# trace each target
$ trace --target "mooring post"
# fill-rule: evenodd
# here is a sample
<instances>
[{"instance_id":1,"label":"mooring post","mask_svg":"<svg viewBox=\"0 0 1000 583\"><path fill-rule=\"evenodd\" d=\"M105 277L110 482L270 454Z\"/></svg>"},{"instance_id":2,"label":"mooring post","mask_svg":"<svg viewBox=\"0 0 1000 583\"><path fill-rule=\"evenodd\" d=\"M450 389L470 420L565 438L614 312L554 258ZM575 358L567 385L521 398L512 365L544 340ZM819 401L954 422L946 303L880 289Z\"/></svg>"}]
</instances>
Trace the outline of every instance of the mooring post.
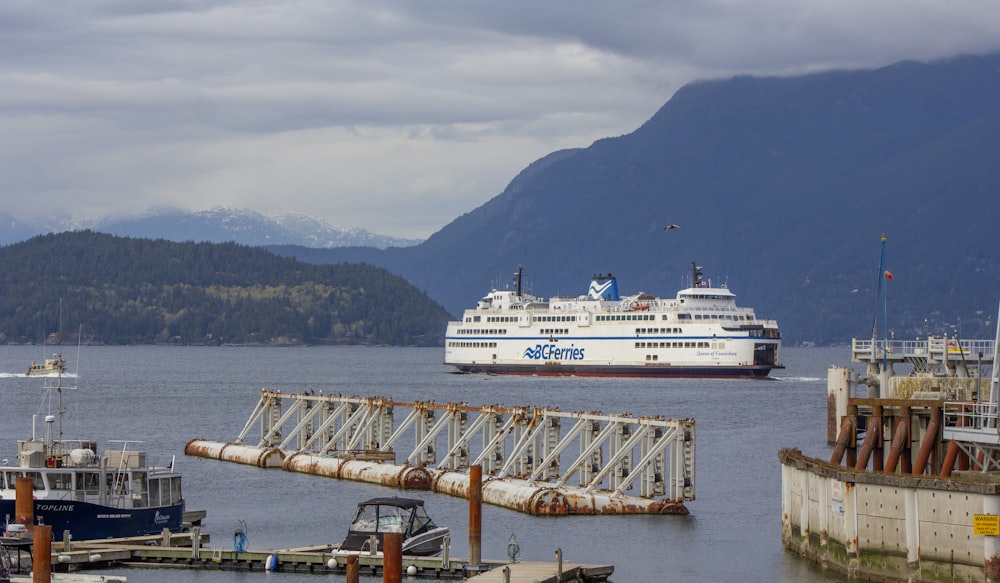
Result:
<instances>
[{"instance_id":1,"label":"mooring post","mask_svg":"<svg viewBox=\"0 0 1000 583\"><path fill-rule=\"evenodd\" d=\"M33 512L33 485L32 478L28 477L17 477L15 484L15 494L16 498L15 503L15 523L24 524L27 536L31 537L33 532L34 519Z\"/></svg>"},{"instance_id":2,"label":"mooring post","mask_svg":"<svg viewBox=\"0 0 1000 583\"><path fill-rule=\"evenodd\" d=\"M383 536L383 583L402 583L402 533L398 532L386 532Z\"/></svg>"},{"instance_id":3,"label":"mooring post","mask_svg":"<svg viewBox=\"0 0 1000 583\"><path fill-rule=\"evenodd\" d=\"M201 544L200 527L198 526L193 526L191 530L191 556L193 560L200 560L200 542Z\"/></svg>"},{"instance_id":4,"label":"mooring post","mask_svg":"<svg viewBox=\"0 0 1000 583\"><path fill-rule=\"evenodd\" d=\"M346 566L346 583L359 583L359 560L358 555L352 555L347 555Z\"/></svg>"},{"instance_id":5,"label":"mooring post","mask_svg":"<svg viewBox=\"0 0 1000 583\"><path fill-rule=\"evenodd\" d=\"M51 583L51 557L52 527L47 525L39 525L34 528L34 533L32 559L32 579L33 583Z\"/></svg>"},{"instance_id":6,"label":"mooring post","mask_svg":"<svg viewBox=\"0 0 1000 583\"><path fill-rule=\"evenodd\" d=\"M557 567L556 580L561 583L563 579L563 554L561 548L557 548L555 553L557 560Z\"/></svg>"},{"instance_id":7,"label":"mooring post","mask_svg":"<svg viewBox=\"0 0 1000 583\"><path fill-rule=\"evenodd\" d=\"M478 568L481 561L481 545L482 523L481 517L482 507L482 465L474 465L469 467L469 484L468 489L469 511L469 566Z\"/></svg>"},{"instance_id":8,"label":"mooring post","mask_svg":"<svg viewBox=\"0 0 1000 583\"><path fill-rule=\"evenodd\" d=\"M450 535L445 535L443 539L441 561L441 565L442 569L450 569Z\"/></svg>"}]
</instances>

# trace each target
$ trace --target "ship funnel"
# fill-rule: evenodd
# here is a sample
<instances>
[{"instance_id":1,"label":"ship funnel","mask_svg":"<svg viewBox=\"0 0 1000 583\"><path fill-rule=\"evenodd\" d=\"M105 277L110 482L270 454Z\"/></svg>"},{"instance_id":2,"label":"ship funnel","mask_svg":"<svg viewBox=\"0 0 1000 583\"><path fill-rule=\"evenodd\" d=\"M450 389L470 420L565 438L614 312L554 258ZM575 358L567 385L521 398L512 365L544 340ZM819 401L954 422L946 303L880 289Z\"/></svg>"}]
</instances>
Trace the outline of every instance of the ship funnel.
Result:
<instances>
[{"instance_id":1,"label":"ship funnel","mask_svg":"<svg viewBox=\"0 0 1000 583\"><path fill-rule=\"evenodd\" d=\"M620 299L616 280L614 276L610 274L598 274L594 276L590 286L588 295L591 299L600 300L617 301Z\"/></svg>"}]
</instances>

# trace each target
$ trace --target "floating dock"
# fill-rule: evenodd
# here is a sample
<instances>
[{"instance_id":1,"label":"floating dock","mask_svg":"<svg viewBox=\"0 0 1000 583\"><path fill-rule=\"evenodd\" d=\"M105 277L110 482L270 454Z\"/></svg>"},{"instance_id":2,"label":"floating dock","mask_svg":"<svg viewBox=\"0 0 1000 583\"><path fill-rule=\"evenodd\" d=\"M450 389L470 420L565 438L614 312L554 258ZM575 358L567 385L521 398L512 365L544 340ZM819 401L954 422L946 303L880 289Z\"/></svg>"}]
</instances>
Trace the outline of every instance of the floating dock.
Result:
<instances>
[{"instance_id":1,"label":"floating dock","mask_svg":"<svg viewBox=\"0 0 1000 583\"><path fill-rule=\"evenodd\" d=\"M688 514L685 502L695 500L695 420L607 415L597 412L570 412L538 407L471 406L466 403L400 402L379 397L358 397L309 393L291 394L264 390L242 431L232 443L194 439L184 448L187 455L374 483L405 489L430 490L468 498L468 468L481 465L487 478L483 485L483 501L537 515L590 514Z\"/></svg>"},{"instance_id":2,"label":"floating dock","mask_svg":"<svg viewBox=\"0 0 1000 583\"><path fill-rule=\"evenodd\" d=\"M382 553L346 553L328 545L278 550L238 551L230 549L214 549L205 545L209 539L196 528L192 533L166 533L162 535L89 541L72 541L52 548L51 563L53 570L68 572L87 569L109 569L125 567L223 570L313 574L345 574L349 557L355 557L359 567L359 574L371 577L381 576L384 568ZM606 581L614 572L612 565L562 563L561 551L557 551L557 562L515 562L491 560L481 560L471 569L467 559L449 557L447 552L441 557L402 556L402 565L408 576L417 578L467 580L482 583L494 581L535 582L577 581L591 583ZM80 575L76 581L123 581L111 575L96 580L95 576ZM53 574L53 581L75 581L63 573ZM11 580L19 580L16 574Z\"/></svg>"},{"instance_id":3,"label":"floating dock","mask_svg":"<svg viewBox=\"0 0 1000 583\"><path fill-rule=\"evenodd\" d=\"M1000 481L995 472L1000 466L1000 425L998 421L1000 382L996 365L996 341L931 338L925 341L895 342L854 341L852 361L867 365L864 376L852 368L832 367L828 370L828 441L835 446L829 460L810 458L792 448L778 452L782 467L782 539L786 548L853 579L877 581L975 581L1000 582ZM905 375L896 371L903 365L910 369Z\"/></svg>"}]
</instances>

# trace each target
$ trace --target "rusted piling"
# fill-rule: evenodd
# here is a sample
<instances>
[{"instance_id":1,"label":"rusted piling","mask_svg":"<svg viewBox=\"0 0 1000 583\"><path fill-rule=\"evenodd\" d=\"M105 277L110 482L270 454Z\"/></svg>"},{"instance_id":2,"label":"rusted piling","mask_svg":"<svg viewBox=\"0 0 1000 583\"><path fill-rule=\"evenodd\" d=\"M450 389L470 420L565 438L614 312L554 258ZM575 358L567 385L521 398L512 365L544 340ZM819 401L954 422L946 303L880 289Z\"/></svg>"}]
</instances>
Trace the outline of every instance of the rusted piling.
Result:
<instances>
[{"instance_id":1,"label":"rusted piling","mask_svg":"<svg viewBox=\"0 0 1000 583\"><path fill-rule=\"evenodd\" d=\"M402 543L403 537L402 533L396 532L386 532L383 536L383 583L402 583Z\"/></svg>"},{"instance_id":2,"label":"rusted piling","mask_svg":"<svg viewBox=\"0 0 1000 583\"><path fill-rule=\"evenodd\" d=\"M32 579L33 583L51 583L51 547L52 537L51 526L45 525L37 525L34 530L32 561Z\"/></svg>"},{"instance_id":3,"label":"rusted piling","mask_svg":"<svg viewBox=\"0 0 1000 583\"><path fill-rule=\"evenodd\" d=\"M475 568L479 567L481 560L482 514L482 466L474 465L469 468L468 496L469 504L469 565Z\"/></svg>"},{"instance_id":4,"label":"rusted piling","mask_svg":"<svg viewBox=\"0 0 1000 583\"><path fill-rule=\"evenodd\" d=\"M15 522L25 526L28 536L32 536L34 520L33 513L34 502L33 501L33 491L32 478L28 477L17 477L15 485L15 511L16 517Z\"/></svg>"},{"instance_id":5,"label":"rusted piling","mask_svg":"<svg viewBox=\"0 0 1000 583\"><path fill-rule=\"evenodd\" d=\"M345 573L346 577L346 583L359 583L359 560L357 555L348 555L346 559Z\"/></svg>"}]
</instances>

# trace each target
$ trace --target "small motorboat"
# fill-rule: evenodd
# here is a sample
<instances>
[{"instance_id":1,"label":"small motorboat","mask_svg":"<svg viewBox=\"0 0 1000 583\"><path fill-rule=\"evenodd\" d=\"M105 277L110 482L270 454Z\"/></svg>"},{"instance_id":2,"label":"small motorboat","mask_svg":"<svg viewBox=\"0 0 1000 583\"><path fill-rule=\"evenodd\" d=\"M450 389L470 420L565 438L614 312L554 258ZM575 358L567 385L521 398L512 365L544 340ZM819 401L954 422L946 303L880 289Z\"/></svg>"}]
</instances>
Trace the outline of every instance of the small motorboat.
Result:
<instances>
[{"instance_id":1,"label":"small motorboat","mask_svg":"<svg viewBox=\"0 0 1000 583\"><path fill-rule=\"evenodd\" d=\"M42 376L58 374L60 375L65 372L66 364L64 359L61 354L54 354L52 358L47 358L41 363L32 362L26 373L26 376Z\"/></svg>"},{"instance_id":2,"label":"small motorboat","mask_svg":"<svg viewBox=\"0 0 1000 583\"><path fill-rule=\"evenodd\" d=\"M396 497L381 497L367 500L359 504L344 541L339 547L339 551L371 551L371 537L377 538L377 551L381 551L384 533L389 532L397 532L403 534L402 555L434 556L442 553L445 538L450 534L449 528L437 526L427 514L424 509L422 500Z\"/></svg>"}]
</instances>

